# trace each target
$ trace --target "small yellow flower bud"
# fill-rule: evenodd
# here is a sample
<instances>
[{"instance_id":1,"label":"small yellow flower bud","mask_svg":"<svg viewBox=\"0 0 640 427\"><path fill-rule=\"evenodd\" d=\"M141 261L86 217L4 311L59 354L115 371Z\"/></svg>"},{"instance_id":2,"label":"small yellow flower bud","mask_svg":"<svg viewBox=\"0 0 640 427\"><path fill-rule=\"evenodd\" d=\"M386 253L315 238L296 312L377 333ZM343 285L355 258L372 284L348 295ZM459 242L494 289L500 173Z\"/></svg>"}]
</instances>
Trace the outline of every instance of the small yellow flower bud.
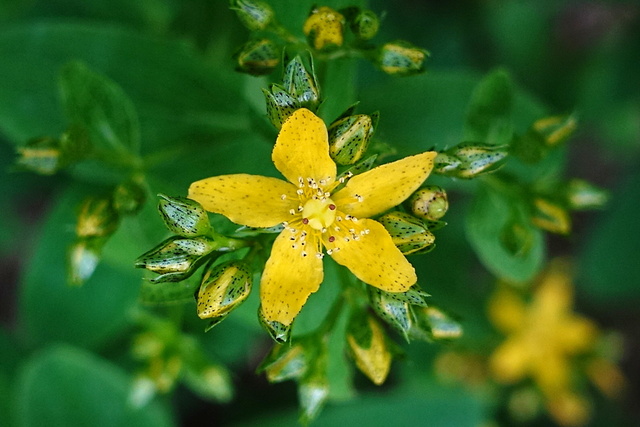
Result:
<instances>
[{"instance_id":1,"label":"small yellow flower bud","mask_svg":"<svg viewBox=\"0 0 640 427\"><path fill-rule=\"evenodd\" d=\"M417 74L424 71L423 64L429 54L426 50L416 47L409 43L404 41L397 41L387 43L380 47L377 58L377 64L386 74L406 76Z\"/></svg>"},{"instance_id":2,"label":"small yellow flower bud","mask_svg":"<svg viewBox=\"0 0 640 427\"><path fill-rule=\"evenodd\" d=\"M363 40L371 40L377 33L380 26L380 21L376 14L370 10L360 10L350 21L350 28L357 37Z\"/></svg>"},{"instance_id":3,"label":"small yellow flower bud","mask_svg":"<svg viewBox=\"0 0 640 427\"><path fill-rule=\"evenodd\" d=\"M506 161L508 153L508 146L477 145L473 144L461 144L448 150L443 153L439 153L435 160L434 172L448 176L467 179L476 177L482 174L492 172L501 167Z\"/></svg>"},{"instance_id":4,"label":"small yellow flower bud","mask_svg":"<svg viewBox=\"0 0 640 427\"><path fill-rule=\"evenodd\" d=\"M299 107L303 107L315 111L320 103L320 96L319 89L313 66L313 60L310 56L310 73L305 67L300 56L297 56L288 63L285 69L283 80L283 87L297 102Z\"/></svg>"},{"instance_id":5,"label":"small yellow flower bud","mask_svg":"<svg viewBox=\"0 0 640 427\"><path fill-rule=\"evenodd\" d=\"M318 374L308 378L303 378L300 382L298 388L298 398L301 411L300 421L302 425L307 425L318 416L329 396L329 383L326 374Z\"/></svg>"},{"instance_id":6,"label":"small yellow flower bud","mask_svg":"<svg viewBox=\"0 0 640 427\"><path fill-rule=\"evenodd\" d=\"M231 0L230 5L231 9L236 11L238 17L243 24L251 31L258 31L263 30L269 26L272 22L274 17L274 11L267 3L257 0Z\"/></svg>"},{"instance_id":7,"label":"small yellow flower bud","mask_svg":"<svg viewBox=\"0 0 640 427\"><path fill-rule=\"evenodd\" d=\"M317 50L322 50L343 45L343 34L344 16L329 7L323 6L324 7L314 8L304 24L303 31L308 36L310 43Z\"/></svg>"},{"instance_id":8,"label":"small yellow flower bud","mask_svg":"<svg viewBox=\"0 0 640 427\"><path fill-rule=\"evenodd\" d=\"M206 235L211 229L209 219L207 213L199 203L190 199L181 197L170 197L159 193L160 199L158 205L158 209L167 228L174 233L186 237L192 237Z\"/></svg>"},{"instance_id":9,"label":"small yellow flower bud","mask_svg":"<svg viewBox=\"0 0 640 427\"><path fill-rule=\"evenodd\" d=\"M347 332L347 342L349 346L351 354L355 361L357 367L363 373L376 385L381 385L386 379L391 368L392 355L384 329L374 317L363 312L356 312L351 317Z\"/></svg>"},{"instance_id":10,"label":"small yellow flower bud","mask_svg":"<svg viewBox=\"0 0 640 427\"><path fill-rule=\"evenodd\" d=\"M267 115L272 124L279 130L288 117L300 108L298 101L283 88L279 85L273 84L268 92L265 88L262 90L266 100L266 105Z\"/></svg>"},{"instance_id":11,"label":"small yellow flower bud","mask_svg":"<svg viewBox=\"0 0 640 427\"><path fill-rule=\"evenodd\" d=\"M106 237L88 237L79 239L70 246L67 256L67 264L68 284L75 286L80 286L90 278L99 263L101 251L106 241Z\"/></svg>"},{"instance_id":12,"label":"small yellow flower bud","mask_svg":"<svg viewBox=\"0 0 640 427\"><path fill-rule=\"evenodd\" d=\"M374 132L375 122L377 122L377 114L372 116L364 115L353 115L341 118L332 123L328 129L330 149L330 155L339 165L350 165L359 161L363 156L369 145L372 136Z\"/></svg>"},{"instance_id":13,"label":"small yellow flower bud","mask_svg":"<svg viewBox=\"0 0 640 427\"><path fill-rule=\"evenodd\" d=\"M113 205L111 198L91 197L84 200L81 205L76 226L76 233L78 237L101 237L108 236L114 233L118 226L119 222L119 216Z\"/></svg>"},{"instance_id":14,"label":"small yellow flower bud","mask_svg":"<svg viewBox=\"0 0 640 427\"><path fill-rule=\"evenodd\" d=\"M205 319L212 318L219 320L229 314L232 310L236 308L249 296L252 285L251 273L244 262L234 260L222 263L211 267L206 270L203 276L200 287L196 297L197 303L197 313L200 318Z\"/></svg>"},{"instance_id":15,"label":"small yellow flower bud","mask_svg":"<svg viewBox=\"0 0 640 427\"><path fill-rule=\"evenodd\" d=\"M144 268L160 275L150 281L157 283L168 281L173 282L183 280L192 275L197 269L208 257L217 248L213 241L205 237L186 238L179 236L174 236L167 239L154 248L140 256L135 263L135 267L140 268Z\"/></svg>"},{"instance_id":16,"label":"small yellow flower bud","mask_svg":"<svg viewBox=\"0 0 640 427\"><path fill-rule=\"evenodd\" d=\"M553 116L537 120L532 126L533 130L542 136L547 146L551 147L556 146L565 141L573 134L577 127L577 120L574 115L565 115L561 116Z\"/></svg>"},{"instance_id":17,"label":"small yellow flower bud","mask_svg":"<svg viewBox=\"0 0 640 427\"><path fill-rule=\"evenodd\" d=\"M443 188L436 186L425 186L414 193L409 200L409 204L412 214L418 217L431 221L437 221L445 215L448 209L448 200L446 192Z\"/></svg>"},{"instance_id":18,"label":"small yellow flower bud","mask_svg":"<svg viewBox=\"0 0 640 427\"><path fill-rule=\"evenodd\" d=\"M309 357L308 350L305 345L305 340L298 340L291 345L275 344L274 346L258 368L258 372L265 372L268 382L275 383L293 379L299 379L307 373Z\"/></svg>"},{"instance_id":19,"label":"small yellow flower bud","mask_svg":"<svg viewBox=\"0 0 640 427\"><path fill-rule=\"evenodd\" d=\"M261 39L257 40L252 40L244 44L236 55L237 66L236 70L256 76L270 74L278 64L280 59L280 53L278 48L270 39Z\"/></svg>"},{"instance_id":20,"label":"small yellow flower bud","mask_svg":"<svg viewBox=\"0 0 640 427\"><path fill-rule=\"evenodd\" d=\"M402 212L394 211L382 216L378 220L385 228L389 233L393 242L403 254L423 253L432 250L434 247L435 237L432 232L427 229L421 220L411 215Z\"/></svg>"},{"instance_id":21,"label":"small yellow flower bud","mask_svg":"<svg viewBox=\"0 0 640 427\"><path fill-rule=\"evenodd\" d=\"M43 137L28 141L25 146L17 148L18 158L16 162L19 167L30 171L44 175L52 175L62 168L64 164L63 157L59 142L57 139L49 137Z\"/></svg>"},{"instance_id":22,"label":"small yellow flower bud","mask_svg":"<svg viewBox=\"0 0 640 427\"><path fill-rule=\"evenodd\" d=\"M396 329L404 335L408 341L408 334L413 325L413 318L410 307L410 303L406 301L400 293L398 294L389 293L373 287L368 287L370 304L378 316L388 324Z\"/></svg>"},{"instance_id":23,"label":"small yellow flower bud","mask_svg":"<svg viewBox=\"0 0 640 427\"><path fill-rule=\"evenodd\" d=\"M568 234L571 230L571 219L567 210L558 204L550 200L542 198L536 198L533 202L534 211L531 220L533 224L540 228L553 233L562 234Z\"/></svg>"},{"instance_id":24,"label":"small yellow flower bud","mask_svg":"<svg viewBox=\"0 0 640 427\"><path fill-rule=\"evenodd\" d=\"M566 191L566 200L570 208L574 210L582 210L602 208L607 203L609 196L606 190L597 187L586 181L578 179L573 179L568 184Z\"/></svg>"},{"instance_id":25,"label":"small yellow flower bud","mask_svg":"<svg viewBox=\"0 0 640 427\"><path fill-rule=\"evenodd\" d=\"M132 215L140 211L143 206L146 199L146 191L138 182L132 181L128 181L118 185L114 190L113 195L113 205L118 213Z\"/></svg>"}]
</instances>

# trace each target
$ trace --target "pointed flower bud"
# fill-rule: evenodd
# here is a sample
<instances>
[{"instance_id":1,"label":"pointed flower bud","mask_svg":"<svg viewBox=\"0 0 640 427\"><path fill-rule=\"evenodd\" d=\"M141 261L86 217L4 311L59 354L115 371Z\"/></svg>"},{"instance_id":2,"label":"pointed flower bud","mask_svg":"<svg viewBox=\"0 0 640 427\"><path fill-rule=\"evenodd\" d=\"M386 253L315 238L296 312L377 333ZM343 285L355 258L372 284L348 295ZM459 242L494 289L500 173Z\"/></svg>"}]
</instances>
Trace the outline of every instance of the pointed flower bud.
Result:
<instances>
[{"instance_id":1,"label":"pointed flower bud","mask_svg":"<svg viewBox=\"0 0 640 427\"><path fill-rule=\"evenodd\" d=\"M276 84L272 84L269 91L262 89L266 99L266 105L267 115L272 124L279 130L282 126L282 125L291 114L300 108L298 101L283 88Z\"/></svg>"},{"instance_id":2,"label":"pointed flower bud","mask_svg":"<svg viewBox=\"0 0 640 427\"><path fill-rule=\"evenodd\" d=\"M78 237L101 237L108 236L114 233L118 226L119 222L119 216L114 207L111 199L102 197L91 197L84 200L80 207L76 227L76 233Z\"/></svg>"},{"instance_id":3,"label":"pointed flower bud","mask_svg":"<svg viewBox=\"0 0 640 427\"><path fill-rule=\"evenodd\" d=\"M166 226L171 232L184 237L193 237L206 235L211 229L208 216L201 204L191 199L180 197L170 197L159 193L159 198L158 209Z\"/></svg>"},{"instance_id":4,"label":"pointed flower bud","mask_svg":"<svg viewBox=\"0 0 640 427\"><path fill-rule=\"evenodd\" d=\"M106 237L85 237L80 238L71 245L67 254L67 267L68 283L73 286L81 286L90 278L97 267L99 263L102 249L106 241Z\"/></svg>"},{"instance_id":5,"label":"pointed flower bud","mask_svg":"<svg viewBox=\"0 0 640 427\"><path fill-rule=\"evenodd\" d=\"M406 41L395 41L384 44L380 47L378 51L376 62L380 69L386 73L392 75L408 76L420 73L424 71L423 63L429 55L428 51L414 46Z\"/></svg>"},{"instance_id":6,"label":"pointed flower bud","mask_svg":"<svg viewBox=\"0 0 640 427\"><path fill-rule=\"evenodd\" d=\"M388 324L402 333L408 341L408 335L413 323L413 317L410 308L410 304L401 297L397 297L395 294L386 292L372 286L368 286L370 304L378 316Z\"/></svg>"},{"instance_id":7,"label":"pointed flower bud","mask_svg":"<svg viewBox=\"0 0 640 427\"><path fill-rule=\"evenodd\" d=\"M203 237L186 238L179 236L173 236L139 257L135 263L135 267L144 268L160 275L150 281L157 283L169 281L172 282L184 280L193 274L197 269L217 247L213 240Z\"/></svg>"},{"instance_id":8,"label":"pointed flower bud","mask_svg":"<svg viewBox=\"0 0 640 427\"><path fill-rule=\"evenodd\" d=\"M252 277L248 267L243 261L233 260L209 267L204 273L199 290L196 296L197 304L197 314L201 319L216 318L223 318L240 305L249 296L252 285Z\"/></svg>"},{"instance_id":9,"label":"pointed flower bud","mask_svg":"<svg viewBox=\"0 0 640 427\"><path fill-rule=\"evenodd\" d=\"M448 200L446 192L444 189L438 186L426 186L413 193L409 200L409 204L412 214L420 218L430 221L438 221L444 216L448 209Z\"/></svg>"},{"instance_id":10,"label":"pointed flower bud","mask_svg":"<svg viewBox=\"0 0 640 427\"><path fill-rule=\"evenodd\" d=\"M560 205L548 199L539 197L533 200L533 204L534 210L532 214L531 220L533 224L540 228L553 233L562 234L568 234L571 230L571 219L566 209Z\"/></svg>"},{"instance_id":11,"label":"pointed flower bud","mask_svg":"<svg viewBox=\"0 0 640 427\"><path fill-rule=\"evenodd\" d=\"M230 4L230 8L235 11L238 17L245 27L252 31L258 31L263 30L269 26L272 22L274 17L274 11L267 3L257 0L231 0Z\"/></svg>"},{"instance_id":12,"label":"pointed flower bud","mask_svg":"<svg viewBox=\"0 0 640 427\"><path fill-rule=\"evenodd\" d=\"M447 176L467 179L476 177L482 174L492 172L501 167L506 161L508 153L508 146L498 146L474 144L461 144L448 150L443 153L439 153L435 160L434 172Z\"/></svg>"},{"instance_id":13,"label":"pointed flower bud","mask_svg":"<svg viewBox=\"0 0 640 427\"><path fill-rule=\"evenodd\" d=\"M355 35L362 40L371 40L377 33L380 26L380 21L376 14L370 10L361 10L351 19L349 19L350 23L350 28Z\"/></svg>"},{"instance_id":14,"label":"pointed flower bud","mask_svg":"<svg viewBox=\"0 0 640 427\"><path fill-rule=\"evenodd\" d=\"M431 231L429 231L421 220L404 212L394 211L381 216L378 220L385 228L389 233L393 242L404 255L416 253L424 253L434 248L435 237Z\"/></svg>"},{"instance_id":15,"label":"pointed flower bud","mask_svg":"<svg viewBox=\"0 0 640 427\"><path fill-rule=\"evenodd\" d=\"M363 373L376 385L381 385L386 379L390 371L392 356L384 329L374 317L361 311L355 311L351 317L349 323L346 336L351 354L355 361L357 367Z\"/></svg>"},{"instance_id":16,"label":"pointed flower bud","mask_svg":"<svg viewBox=\"0 0 640 427\"><path fill-rule=\"evenodd\" d=\"M208 364L200 367L200 363L196 363L192 366L189 359L185 359L185 368L181 374L188 387L200 396L207 399L212 399L218 402L225 403L229 402L233 399L234 391L232 381L229 373L223 366L214 364Z\"/></svg>"},{"instance_id":17,"label":"pointed flower bud","mask_svg":"<svg viewBox=\"0 0 640 427\"><path fill-rule=\"evenodd\" d=\"M143 206L146 199L146 192L144 187L139 183L132 180L120 184L114 189L113 196L113 205L116 211L122 214L130 215L137 214Z\"/></svg>"},{"instance_id":18,"label":"pointed flower bud","mask_svg":"<svg viewBox=\"0 0 640 427\"><path fill-rule=\"evenodd\" d=\"M574 179L569 182L565 191L566 200L569 206L573 210L585 210L602 208L607 202L609 198L609 195L606 190L597 187L586 181L578 179Z\"/></svg>"},{"instance_id":19,"label":"pointed flower bud","mask_svg":"<svg viewBox=\"0 0 640 427\"><path fill-rule=\"evenodd\" d=\"M542 136L547 146L551 147L556 146L565 141L573 134L577 127L577 118L573 115L564 115L560 116L553 116L537 120L532 126L533 130Z\"/></svg>"},{"instance_id":20,"label":"pointed flower bud","mask_svg":"<svg viewBox=\"0 0 640 427\"><path fill-rule=\"evenodd\" d=\"M463 332L461 325L447 314L438 308L433 306L421 307L415 309L414 313L416 320L414 327L411 331L411 338L427 340L452 340L461 337Z\"/></svg>"},{"instance_id":21,"label":"pointed flower bud","mask_svg":"<svg viewBox=\"0 0 640 427\"><path fill-rule=\"evenodd\" d=\"M314 8L304 24L303 29L304 33L308 36L310 44L317 50L329 49L333 47L341 46L343 43L343 27L345 20L342 14L328 7L324 6L322 7Z\"/></svg>"},{"instance_id":22,"label":"pointed flower bud","mask_svg":"<svg viewBox=\"0 0 640 427\"><path fill-rule=\"evenodd\" d=\"M341 118L332 123L328 129L330 149L330 155L339 165L350 165L359 161L363 156L368 147L374 132L375 123L377 123L377 112L371 116L365 115L353 115Z\"/></svg>"},{"instance_id":23,"label":"pointed flower bud","mask_svg":"<svg viewBox=\"0 0 640 427\"><path fill-rule=\"evenodd\" d=\"M293 379L299 379L305 375L308 369L309 363L309 350L306 346L306 342L303 338L290 345L286 344L275 344L272 348L270 352L262 362L258 368L258 372L265 372L268 382L275 383Z\"/></svg>"},{"instance_id":24,"label":"pointed flower bud","mask_svg":"<svg viewBox=\"0 0 640 427\"><path fill-rule=\"evenodd\" d=\"M310 67L310 73L305 67L300 56L297 56L288 63L285 69L283 80L284 89L296 100L299 107L305 107L315 112L320 102L320 97L319 88L315 74L312 57L309 55Z\"/></svg>"},{"instance_id":25,"label":"pointed flower bud","mask_svg":"<svg viewBox=\"0 0 640 427\"><path fill-rule=\"evenodd\" d=\"M323 375L317 375L301 380L298 387L298 397L301 410L300 421L301 425L307 425L317 417L321 411L329 396L329 381L325 374Z\"/></svg>"},{"instance_id":26,"label":"pointed flower bud","mask_svg":"<svg viewBox=\"0 0 640 427\"><path fill-rule=\"evenodd\" d=\"M280 53L278 48L275 43L268 39L260 39L256 40L251 40L243 45L235 56L237 63L236 70L256 76L270 74L278 64L280 59Z\"/></svg>"}]
</instances>

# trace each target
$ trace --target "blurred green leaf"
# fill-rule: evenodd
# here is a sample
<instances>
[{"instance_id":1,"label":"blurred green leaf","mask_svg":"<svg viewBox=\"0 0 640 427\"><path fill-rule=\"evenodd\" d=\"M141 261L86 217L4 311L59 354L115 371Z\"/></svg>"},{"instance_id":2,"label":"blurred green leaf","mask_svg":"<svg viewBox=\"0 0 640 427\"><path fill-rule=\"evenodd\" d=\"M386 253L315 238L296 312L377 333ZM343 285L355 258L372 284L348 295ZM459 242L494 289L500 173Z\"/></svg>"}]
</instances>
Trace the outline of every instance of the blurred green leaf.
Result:
<instances>
[{"instance_id":1,"label":"blurred green leaf","mask_svg":"<svg viewBox=\"0 0 640 427\"><path fill-rule=\"evenodd\" d=\"M523 282L532 278L541 268L544 260L545 250L543 235L541 231L530 224L523 201L515 198L510 198L495 190L479 186L478 191L466 219L466 230L469 241L485 267L498 277L518 282Z\"/></svg>"},{"instance_id":2,"label":"blurred green leaf","mask_svg":"<svg viewBox=\"0 0 640 427\"><path fill-rule=\"evenodd\" d=\"M26 427L47 425L51 427L60 426L111 426L151 426L156 427L174 425L167 410L156 402L140 409L134 409L127 401L132 380L122 371L114 365L93 355L72 347L64 346L55 346L36 354L26 362L21 372L16 391L17 400L16 411L19 425Z\"/></svg>"},{"instance_id":3,"label":"blurred green leaf","mask_svg":"<svg viewBox=\"0 0 640 427\"><path fill-rule=\"evenodd\" d=\"M483 78L474 90L469 104L464 131L464 140L471 142L484 142L496 145L506 144L510 142L513 132L512 116L514 91L510 76L503 70L496 70Z\"/></svg>"},{"instance_id":4,"label":"blurred green leaf","mask_svg":"<svg viewBox=\"0 0 640 427\"><path fill-rule=\"evenodd\" d=\"M126 158L139 153L140 143L140 133L137 113L131 101L121 88L106 77L94 72L82 62L75 61L64 65L60 75L60 82L64 107L69 120L75 125L79 125L86 129L89 133L90 142L94 144L98 152L102 151L104 156L120 155Z\"/></svg>"}]
</instances>

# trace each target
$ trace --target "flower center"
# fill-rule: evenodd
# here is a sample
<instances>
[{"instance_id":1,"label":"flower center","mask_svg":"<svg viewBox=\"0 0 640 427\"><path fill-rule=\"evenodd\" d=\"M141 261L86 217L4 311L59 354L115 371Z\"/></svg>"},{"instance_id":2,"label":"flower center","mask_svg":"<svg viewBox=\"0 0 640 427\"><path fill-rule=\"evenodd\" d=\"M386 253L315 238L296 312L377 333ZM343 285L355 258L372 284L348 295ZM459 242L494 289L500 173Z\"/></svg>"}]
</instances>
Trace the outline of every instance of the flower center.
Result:
<instances>
[{"instance_id":1,"label":"flower center","mask_svg":"<svg viewBox=\"0 0 640 427\"><path fill-rule=\"evenodd\" d=\"M334 222L336 215L336 205L330 198L326 197L325 198L319 199L313 198L308 200L304 205L302 212L303 223L307 224L316 230L324 230Z\"/></svg>"}]
</instances>

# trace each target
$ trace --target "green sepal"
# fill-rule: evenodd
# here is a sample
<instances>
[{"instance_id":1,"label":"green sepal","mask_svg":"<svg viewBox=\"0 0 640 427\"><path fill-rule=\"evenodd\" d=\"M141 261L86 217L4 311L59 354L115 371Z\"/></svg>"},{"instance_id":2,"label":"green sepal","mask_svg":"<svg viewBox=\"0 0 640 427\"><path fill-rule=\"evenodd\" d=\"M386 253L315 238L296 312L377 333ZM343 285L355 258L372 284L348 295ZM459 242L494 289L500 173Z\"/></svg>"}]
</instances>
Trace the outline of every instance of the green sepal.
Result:
<instances>
[{"instance_id":1,"label":"green sepal","mask_svg":"<svg viewBox=\"0 0 640 427\"><path fill-rule=\"evenodd\" d=\"M278 343L284 343L289 341L291 334L292 328L292 324L288 325L285 325L280 322L276 321L269 321L263 318L261 308L259 308L258 313L259 318L260 322L274 340Z\"/></svg>"},{"instance_id":2,"label":"green sepal","mask_svg":"<svg viewBox=\"0 0 640 427\"><path fill-rule=\"evenodd\" d=\"M448 340L452 340L460 338L463 334L463 330L461 324L448 314L439 308L432 306L427 307L425 306L414 309L414 314L416 321L410 332L411 338L420 339L429 341Z\"/></svg>"},{"instance_id":3,"label":"green sepal","mask_svg":"<svg viewBox=\"0 0 640 427\"><path fill-rule=\"evenodd\" d=\"M272 84L270 90L262 89L264 95L266 100L266 105L267 115L272 124L279 130L282 126L282 125L291 114L300 108L299 102L282 87L276 84Z\"/></svg>"},{"instance_id":4,"label":"green sepal","mask_svg":"<svg viewBox=\"0 0 640 427\"><path fill-rule=\"evenodd\" d=\"M396 211L392 211L378 218L377 221L382 224L389 233L395 246L405 255L420 253L431 250L435 242L435 237L432 232L428 229L420 219L404 212Z\"/></svg>"},{"instance_id":5,"label":"green sepal","mask_svg":"<svg viewBox=\"0 0 640 427\"><path fill-rule=\"evenodd\" d=\"M312 111L316 111L321 101L320 96L320 90L314 68L313 57L309 54L309 64L308 71L300 56L296 55L285 67L283 79L283 87L297 102L299 106L309 109Z\"/></svg>"},{"instance_id":6,"label":"green sepal","mask_svg":"<svg viewBox=\"0 0 640 427\"><path fill-rule=\"evenodd\" d=\"M442 153L438 153L435 159L434 164L433 172L447 176L466 179L474 178L480 175L496 171L506 163L509 152L509 146L504 145L498 146L484 144L462 143Z\"/></svg>"},{"instance_id":7,"label":"green sepal","mask_svg":"<svg viewBox=\"0 0 640 427\"><path fill-rule=\"evenodd\" d=\"M410 303L404 300L403 296L401 296L386 292L372 286L368 286L369 300L371 306L379 317L392 327L401 332L407 341L409 340L409 332L413 323L413 318L410 307Z\"/></svg>"},{"instance_id":8,"label":"green sepal","mask_svg":"<svg viewBox=\"0 0 640 427\"><path fill-rule=\"evenodd\" d=\"M159 200L158 205L158 209L167 228L172 232L181 236L190 237L202 236L208 234L211 230L211 228L208 216L201 204L193 200L182 197L172 197L162 194L158 194Z\"/></svg>"}]
</instances>

